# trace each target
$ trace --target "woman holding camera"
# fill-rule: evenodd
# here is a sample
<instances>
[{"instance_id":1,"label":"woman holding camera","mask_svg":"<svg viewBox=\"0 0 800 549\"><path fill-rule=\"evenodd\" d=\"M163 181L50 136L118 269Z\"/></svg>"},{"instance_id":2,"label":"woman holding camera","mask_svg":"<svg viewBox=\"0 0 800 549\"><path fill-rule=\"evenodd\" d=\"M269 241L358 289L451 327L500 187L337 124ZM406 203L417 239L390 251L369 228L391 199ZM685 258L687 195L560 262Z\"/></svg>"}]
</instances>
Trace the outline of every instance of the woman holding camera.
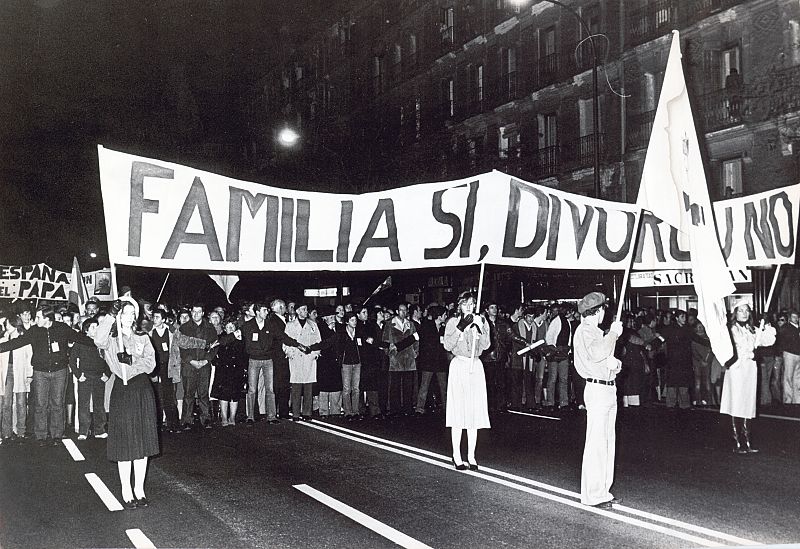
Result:
<instances>
[{"instance_id":1,"label":"woman holding camera","mask_svg":"<svg viewBox=\"0 0 800 549\"><path fill-rule=\"evenodd\" d=\"M159 453L155 395L149 376L155 367L155 353L148 335L137 331L135 326L139 305L131 298L123 298L113 304L109 314L100 319L97 332L94 338L97 347L104 350L104 357L115 378L110 401L107 446L108 460L117 462L124 505L126 509L145 507L149 504L144 492L144 486L148 457ZM131 471L133 467L134 484L131 488Z\"/></svg>"}]
</instances>

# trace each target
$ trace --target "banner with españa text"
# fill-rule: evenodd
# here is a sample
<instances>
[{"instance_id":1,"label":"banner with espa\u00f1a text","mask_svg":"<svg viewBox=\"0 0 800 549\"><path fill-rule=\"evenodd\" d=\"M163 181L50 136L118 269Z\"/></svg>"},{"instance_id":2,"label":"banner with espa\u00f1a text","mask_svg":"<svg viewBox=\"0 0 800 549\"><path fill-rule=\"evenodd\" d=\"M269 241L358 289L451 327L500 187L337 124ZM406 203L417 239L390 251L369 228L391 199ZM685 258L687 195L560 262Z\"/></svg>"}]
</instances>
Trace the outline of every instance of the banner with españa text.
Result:
<instances>
[{"instance_id":1,"label":"banner with espa\u00f1a text","mask_svg":"<svg viewBox=\"0 0 800 549\"><path fill-rule=\"evenodd\" d=\"M636 205L598 200L534 185L496 171L461 180L414 185L386 191L356 195L297 191L237 180L184 166L97 147L110 258L113 263L137 266L222 271L301 271L322 270L361 271L473 265L480 261L500 265L546 268L623 270L633 253Z\"/></svg>"}]
</instances>

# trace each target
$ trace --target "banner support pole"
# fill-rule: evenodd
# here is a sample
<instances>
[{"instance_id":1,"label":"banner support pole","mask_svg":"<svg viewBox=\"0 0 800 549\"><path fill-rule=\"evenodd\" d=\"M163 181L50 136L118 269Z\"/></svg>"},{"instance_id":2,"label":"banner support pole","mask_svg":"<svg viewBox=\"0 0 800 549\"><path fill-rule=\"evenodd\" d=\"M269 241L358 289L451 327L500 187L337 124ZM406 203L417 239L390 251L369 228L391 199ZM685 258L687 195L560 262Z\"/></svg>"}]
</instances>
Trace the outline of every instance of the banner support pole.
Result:
<instances>
[{"instance_id":1,"label":"banner support pole","mask_svg":"<svg viewBox=\"0 0 800 549\"><path fill-rule=\"evenodd\" d=\"M776 267L772 282L764 309L765 316L769 310L772 300L777 281L778 280L781 266L781 264L777 264Z\"/></svg>"},{"instance_id":2,"label":"banner support pole","mask_svg":"<svg viewBox=\"0 0 800 549\"><path fill-rule=\"evenodd\" d=\"M476 314L480 315L480 307L482 295L484 274L485 272L485 263L481 261L480 268L478 290L476 301ZM470 373L473 373L477 341L477 338L473 329L472 334L471 360L470 363Z\"/></svg>"},{"instance_id":3,"label":"banner support pole","mask_svg":"<svg viewBox=\"0 0 800 549\"><path fill-rule=\"evenodd\" d=\"M636 246L638 239L640 224L642 216L642 210L640 209L637 214L634 231L632 238L631 245L632 247L630 259L626 267L619 296L616 318L615 321L620 321L624 303L627 287L628 289L631 268L635 258L636 250Z\"/></svg>"},{"instance_id":4,"label":"banner support pole","mask_svg":"<svg viewBox=\"0 0 800 549\"><path fill-rule=\"evenodd\" d=\"M163 283L155 303L159 303L161 299L164 290L166 286L168 280L170 276L171 272L168 272Z\"/></svg>"}]
</instances>

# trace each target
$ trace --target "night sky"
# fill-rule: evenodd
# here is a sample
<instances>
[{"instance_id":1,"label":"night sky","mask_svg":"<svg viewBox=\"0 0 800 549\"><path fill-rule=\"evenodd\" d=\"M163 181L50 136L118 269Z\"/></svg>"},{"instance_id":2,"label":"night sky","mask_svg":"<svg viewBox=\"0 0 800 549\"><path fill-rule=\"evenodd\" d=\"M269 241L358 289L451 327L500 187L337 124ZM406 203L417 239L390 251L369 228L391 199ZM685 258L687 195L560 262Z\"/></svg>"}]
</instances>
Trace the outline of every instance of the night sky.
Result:
<instances>
[{"instance_id":1,"label":"night sky","mask_svg":"<svg viewBox=\"0 0 800 549\"><path fill-rule=\"evenodd\" d=\"M334 5L338 11L348 2L284 0L236 0L200 1L108 0L89 2L49 0L4 0L0 5L0 184L0 264L23 264L43 261L67 271L75 254L87 271L102 265L87 258L89 251L106 254L104 221L96 155L97 144L127 152L181 163L182 158L173 143L189 140L202 142L236 142L243 128L236 106L245 89L290 51L291 43L330 21L320 13ZM201 166L211 171L237 177L237 166Z\"/></svg>"}]
</instances>

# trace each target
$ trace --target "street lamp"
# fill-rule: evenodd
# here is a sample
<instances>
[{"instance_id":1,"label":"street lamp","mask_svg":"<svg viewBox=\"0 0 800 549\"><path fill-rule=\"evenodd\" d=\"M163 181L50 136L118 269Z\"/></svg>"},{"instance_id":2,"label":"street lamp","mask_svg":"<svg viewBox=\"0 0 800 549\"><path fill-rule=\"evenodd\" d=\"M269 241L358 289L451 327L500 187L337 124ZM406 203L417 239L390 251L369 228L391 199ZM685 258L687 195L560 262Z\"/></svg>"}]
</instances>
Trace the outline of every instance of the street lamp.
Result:
<instances>
[{"instance_id":1,"label":"street lamp","mask_svg":"<svg viewBox=\"0 0 800 549\"><path fill-rule=\"evenodd\" d=\"M585 21L578 13L575 9L558 0L533 0L547 2L562 7L575 17L586 34L591 46L593 62L592 78L593 90L593 130L594 134L593 153L593 159L594 193L596 198L601 198L600 170L599 98L598 73L598 59L593 35ZM518 6L523 6L529 0L512 0L512 3Z\"/></svg>"},{"instance_id":2,"label":"street lamp","mask_svg":"<svg viewBox=\"0 0 800 549\"><path fill-rule=\"evenodd\" d=\"M299 133L293 129L287 126L280 130L278 134L278 139L279 143L285 147L293 147L299 141L300 137Z\"/></svg>"}]
</instances>

